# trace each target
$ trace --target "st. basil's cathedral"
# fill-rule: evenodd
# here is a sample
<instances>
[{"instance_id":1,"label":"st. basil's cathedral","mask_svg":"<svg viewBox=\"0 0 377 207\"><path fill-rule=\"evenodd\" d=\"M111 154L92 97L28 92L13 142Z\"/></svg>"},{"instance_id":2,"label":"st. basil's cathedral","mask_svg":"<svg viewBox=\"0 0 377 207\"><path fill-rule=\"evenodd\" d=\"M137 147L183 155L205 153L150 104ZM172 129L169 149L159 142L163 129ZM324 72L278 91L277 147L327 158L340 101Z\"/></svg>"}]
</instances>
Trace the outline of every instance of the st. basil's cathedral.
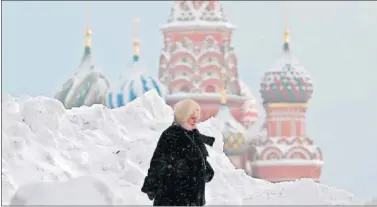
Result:
<instances>
[{"instance_id":1,"label":"st. basil's cathedral","mask_svg":"<svg viewBox=\"0 0 377 207\"><path fill-rule=\"evenodd\" d=\"M55 98L61 101L66 108L79 107L85 105L102 104L110 108L116 108L124 106L146 92L154 89L171 107L180 100L190 98L198 102L202 108L201 122L213 117L226 121L223 131L224 152L236 168L243 169L250 176L274 182L288 181L303 178L311 178L319 183L323 161L321 151L306 134L306 112L313 90L312 80L305 70L293 56L290 46L289 31L285 29L281 55L274 67L266 71L260 85L260 92L266 114L263 126L258 134L251 136L246 132L259 119L259 114L256 108L256 101L245 80L240 79L237 64L237 57L236 52L231 43L232 35L236 28L228 19L219 1L174 1L166 24L160 28L164 38L164 45L159 60L158 77L154 77L148 74L140 53L140 46L141 42L138 38L138 19L134 19L132 71L138 71L133 74L121 74L118 81L110 83L101 69L97 67L93 59L91 39L92 32L88 26L85 32L84 54L78 70L73 76L65 82L59 91L55 94Z\"/></svg>"}]
</instances>

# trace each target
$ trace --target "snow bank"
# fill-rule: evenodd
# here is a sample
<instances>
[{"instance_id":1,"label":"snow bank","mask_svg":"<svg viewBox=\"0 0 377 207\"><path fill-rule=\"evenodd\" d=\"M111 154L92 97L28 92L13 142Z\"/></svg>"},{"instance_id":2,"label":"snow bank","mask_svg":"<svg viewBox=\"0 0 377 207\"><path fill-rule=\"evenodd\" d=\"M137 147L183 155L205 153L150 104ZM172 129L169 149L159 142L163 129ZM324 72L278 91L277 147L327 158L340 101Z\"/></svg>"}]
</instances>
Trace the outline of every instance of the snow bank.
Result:
<instances>
[{"instance_id":1,"label":"snow bank","mask_svg":"<svg viewBox=\"0 0 377 207\"><path fill-rule=\"evenodd\" d=\"M155 91L151 91L124 107L116 109L109 109L101 105L97 105L66 110L58 100L44 97L27 97L17 100L7 95L3 95L3 149L2 194L4 204L15 203L40 204L70 204L74 205L87 204L103 204L126 205L151 204L146 195L141 193L140 189L158 138L162 131L172 123L173 117L173 111ZM241 170L236 170L222 151L223 142L220 131L222 124L215 119L211 119L199 125L199 129L203 134L214 136L216 141L213 147L208 149L210 154L209 161L213 166L216 173L213 181L208 184L207 191L207 201L208 205L222 204L360 204L365 202L350 193L306 180L276 184L272 184L265 181L254 179L248 176ZM51 194L59 194L64 195L64 199L57 197L43 198Z\"/></svg>"},{"instance_id":2,"label":"snow bank","mask_svg":"<svg viewBox=\"0 0 377 207\"><path fill-rule=\"evenodd\" d=\"M112 193L110 189L102 182L92 177L82 176L84 177L75 178L71 179L66 182L57 183L49 182L42 182L30 184L25 185L21 187L13 197L9 205L47 205L51 204L68 205L109 205L113 204L114 198Z\"/></svg>"},{"instance_id":3,"label":"snow bank","mask_svg":"<svg viewBox=\"0 0 377 207\"><path fill-rule=\"evenodd\" d=\"M377 206L377 197L375 197L370 200L371 201L366 202L365 206L366 205L368 205Z\"/></svg>"}]
</instances>

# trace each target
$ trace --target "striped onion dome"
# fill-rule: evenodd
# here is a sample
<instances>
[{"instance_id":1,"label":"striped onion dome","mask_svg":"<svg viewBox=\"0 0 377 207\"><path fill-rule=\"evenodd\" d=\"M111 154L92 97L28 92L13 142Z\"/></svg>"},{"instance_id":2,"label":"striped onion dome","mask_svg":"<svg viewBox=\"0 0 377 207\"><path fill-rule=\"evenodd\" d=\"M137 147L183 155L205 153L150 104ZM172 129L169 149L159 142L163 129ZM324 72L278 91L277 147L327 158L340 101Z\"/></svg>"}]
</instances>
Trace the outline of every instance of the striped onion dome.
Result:
<instances>
[{"instance_id":1,"label":"striped onion dome","mask_svg":"<svg viewBox=\"0 0 377 207\"><path fill-rule=\"evenodd\" d=\"M138 72L134 74L128 79L122 81L117 87L110 90L107 95L106 105L110 108L116 108L121 107L141 96L145 93L153 89L155 89L161 97L165 97L166 91L165 87L155 78L142 72Z\"/></svg>"},{"instance_id":2,"label":"striped onion dome","mask_svg":"<svg viewBox=\"0 0 377 207\"><path fill-rule=\"evenodd\" d=\"M102 70L98 67L94 63L91 52L91 30L87 28L85 35L85 48L83 57L78 71L70 78L64 83L60 90L57 91L54 95L54 97L63 103L64 107L69 109L73 107L88 106L95 104L102 104L105 97L106 92L109 87L109 83L107 79L102 72Z\"/></svg>"},{"instance_id":3,"label":"striped onion dome","mask_svg":"<svg viewBox=\"0 0 377 207\"><path fill-rule=\"evenodd\" d=\"M240 155L244 153L246 148L244 133L245 133L245 128L237 121L234 118L231 114L230 110L227 104L221 104L220 107L218 114L216 115L216 119L220 120L220 121L224 122L224 126L222 130L223 139L224 143L223 150L226 155L231 156L236 156Z\"/></svg>"},{"instance_id":4,"label":"striped onion dome","mask_svg":"<svg viewBox=\"0 0 377 207\"><path fill-rule=\"evenodd\" d=\"M223 132L224 142L223 150L226 155L229 156L237 156L243 154L246 150L246 146L245 139L243 134L239 132L236 133L228 131L224 131L226 132Z\"/></svg>"},{"instance_id":5,"label":"striped onion dome","mask_svg":"<svg viewBox=\"0 0 377 207\"><path fill-rule=\"evenodd\" d=\"M286 29L285 34L285 41L283 47L283 55L277 62L276 66L267 72L266 72L264 76L261 84L261 88L260 92L265 103L275 103L279 102L298 103L306 103L311 97L313 90L312 80L305 70L292 55L290 51L289 42L289 34Z\"/></svg>"}]
</instances>

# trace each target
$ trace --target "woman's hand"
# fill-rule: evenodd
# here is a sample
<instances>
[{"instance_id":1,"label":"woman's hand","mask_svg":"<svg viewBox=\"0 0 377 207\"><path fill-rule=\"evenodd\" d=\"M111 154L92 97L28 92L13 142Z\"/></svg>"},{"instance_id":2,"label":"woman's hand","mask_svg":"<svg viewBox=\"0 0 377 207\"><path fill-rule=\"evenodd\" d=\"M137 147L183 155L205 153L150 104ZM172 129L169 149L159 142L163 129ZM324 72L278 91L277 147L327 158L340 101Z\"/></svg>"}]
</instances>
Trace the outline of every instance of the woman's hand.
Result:
<instances>
[{"instance_id":1,"label":"woman's hand","mask_svg":"<svg viewBox=\"0 0 377 207\"><path fill-rule=\"evenodd\" d=\"M151 192L148 192L147 194L149 199L152 200L155 198L155 193Z\"/></svg>"}]
</instances>

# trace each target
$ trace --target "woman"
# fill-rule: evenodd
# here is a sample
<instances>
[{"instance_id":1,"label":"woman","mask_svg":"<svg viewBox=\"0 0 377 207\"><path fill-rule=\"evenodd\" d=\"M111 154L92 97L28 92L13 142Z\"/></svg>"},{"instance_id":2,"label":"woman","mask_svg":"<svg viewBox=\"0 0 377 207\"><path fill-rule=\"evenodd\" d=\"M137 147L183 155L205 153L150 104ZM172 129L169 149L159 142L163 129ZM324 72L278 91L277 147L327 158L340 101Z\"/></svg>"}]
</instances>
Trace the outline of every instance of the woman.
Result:
<instances>
[{"instance_id":1,"label":"woman","mask_svg":"<svg viewBox=\"0 0 377 207\"><path fill-rule=\"evenodd\" d=\"M200 105L194 101L189 99L185 99L177 103L174 108L175 115L173 124L164 131L160 137L150 163L150 167L141 190L148 195L149 199L154 200L153 206L185 206L190 205L201 206L205 205L205 183L211 181L214 175L214 171L207 161L208 153L204 144L212 146L215 140L213 137L209 137L201 134L196 128L197 123L200 117Z\"/></svg>"}]
</instances>

